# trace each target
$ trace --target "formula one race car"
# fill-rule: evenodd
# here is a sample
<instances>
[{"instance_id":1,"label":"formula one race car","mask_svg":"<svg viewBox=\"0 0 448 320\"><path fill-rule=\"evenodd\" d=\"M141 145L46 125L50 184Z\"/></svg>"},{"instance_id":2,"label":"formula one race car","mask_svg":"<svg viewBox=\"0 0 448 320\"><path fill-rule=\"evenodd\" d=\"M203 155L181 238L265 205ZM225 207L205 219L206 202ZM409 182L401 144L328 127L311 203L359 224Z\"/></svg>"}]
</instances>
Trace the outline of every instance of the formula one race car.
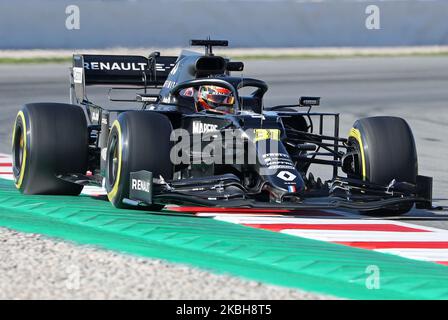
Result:
<instances>
[{"instance_id":1,"label":"formula one race car","mask_svg":"<svg viewBox=\"0 0 448 320\"><path fill-rule=\"evenodd\" d=\"M230 75L233 71L243 71L244 65L213 54L212 46L227 46L227 40L192 40L190 44L205 46L205 54L184 50L179 57L161 55L157 51L147 57L111 55L74 55L71 73L71 104L51 103L34 103L23 106L16 119L13 135L13 168L16 187L25 194L79 195L85 185L105 186L109 201L116 207L159 210L167 204L237 207L299 209L323 209L346 208L369 214L386 215L407 213L414 205L418 208L432 208L432 178L418 175L416 148L410 126L401 118L384 116L365 118L356 121L347 138L339 136L339 113L312 113L311 108L320 104L319 97L302 97L294 105L263 106L263 96L269 88L263 80ZM111 110L97 105L87 99L86 86L109 86L109 100L138 103L142 110ZM332 167L332 178L325 181L309 172L311 163ZM138 93L130 99L112 99L111 92L132 88ZM332 135L324 135L324 125L331 122Z\"/></svg>"}]
</instances>

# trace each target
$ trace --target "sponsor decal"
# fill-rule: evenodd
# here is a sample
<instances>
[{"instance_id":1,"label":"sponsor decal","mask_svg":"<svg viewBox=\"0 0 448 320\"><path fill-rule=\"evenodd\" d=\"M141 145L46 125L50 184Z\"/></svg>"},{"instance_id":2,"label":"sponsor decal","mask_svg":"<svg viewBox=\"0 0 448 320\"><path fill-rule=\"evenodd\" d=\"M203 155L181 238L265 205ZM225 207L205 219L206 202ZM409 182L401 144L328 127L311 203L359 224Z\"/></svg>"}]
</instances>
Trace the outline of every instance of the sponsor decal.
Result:
<instances>
[{"instance_id":1,"label":"sponsor decal","mask_svg":"<svg viewBox=\"0 0 448 320\"><path fill-rule=\"evenodd\" d=\"M170 103L170 101L171 101L169 96L164 96L166 97L162 97L161 102L164 103Z\"/></svg>"},{"instance_id":2,"label":"sponsor decal","mask_svg":"<svg viewBox=\"0 0 448 320\"><path fill-rule=\"evenodd\" d=\"M148 68L148 64L144 62L137 63L135 62L84 62L84 68L87 70L99 70L103 71L106 70L111 71L115 70L122 71L140 71L147 70Z\"/></svg>"},{"instance_id":3,"label":"sponsor decal","mask_svg":"<svg viewBox=\"0 0 448 320\"><path fill-rule=\"evenodd\" d=\"M279 141L280 139L280 130L278 129L254 129L255 137L255 142L263 140L274 140Z\"/></svg>"},{"instance_id":4,"label":"sponsor decal","mask_svg":"<svg viewBox=\"0 0 448 320\"><path fill-rule=\"evenodd\" d=\"M141 201L147 203L152 203L152 187L153 179L152 172L143 170L136 172L130 172L129 188L130 186L129 199L135 201Z\"/></svg>"},{"instance_id":5,"label":"sponsor decal","mask_svg":"<svg viewBox=\"0 0 448 320\"><path fill-rule=\"evenodd\" d=\"M268 153L263 155L263 159L268 169L274 170L285 169L290 169L294 171L295 167L293 163L288 154L278 153Z\"/></svg>"},{"instance_id":6,"label":"sponsor decal","mask_svg":"<svg viewBox=\"0 0 448 320\"><path fill-rule=\"evenodd\" d=\"M144 102L157 102L158 98L156 97L140 96L141 101Z\"/></svg>"},{"instance_id":7,"label":"sponsor decal","mask_svg":"<svg viewBox=\"0 0 448 320\"><path fill-rule=\"evenodd\" d=\"M282 171L277 174L277 177L287 182L290 182L295 180L297 176L292 173L288 171Z\"/></svg>"},{"instance_id":8,"label":"sponsor decal","mask_svg":"<svg viewBox=\"0 0 448 320\"><path fill-rule=\"evenodd\" d=\"M99 115L100 115L99 111L91 111L91 120L94 122L98 122L99 120Z\"/></svg>"},{"instance_id":9,"label":"sponsor decal","mask_svg":"<svg viewBox=\"0 0 448 320\"><path fill-rule=\"evenodd\" d=\"M150 182L141 180L139 179L134 179L134 177L131 181L131 189L139 191L141 191L149 193L150 191Z\"/></svg>"},{"instance_id":10,"label":"sponsor decal","mask_svg":"<svg viewBox=\"0 0 448 320\"><path fill-rule=\"evenodd\" d=\"M214 132L218 131L218 125L214 124L210 124L204 123L198 121L194 121L193 124L193 134L200 134Z\"/></svg>"},{"instance_id":11,"label":"sponsor decal","mask_svg":"<svg viewBox=\"0 0 448 320\"><path fill-rule=\"evenodd\" d=\"M163 88L166 88L171 89L175 87L176 83L175 81L170 80L166 80L164 83Z\"/></svg>"},{"instance_id":12,"label":"sponsor decal","mask_svg":"<svg viewBox=\"0 0 448 320\"><path fill-rule=\"evenodd\" d=\"M74 83L81 84L83 81L83 68L77 67L73 67L73 75Z\"/></svg>"}]
</instances>

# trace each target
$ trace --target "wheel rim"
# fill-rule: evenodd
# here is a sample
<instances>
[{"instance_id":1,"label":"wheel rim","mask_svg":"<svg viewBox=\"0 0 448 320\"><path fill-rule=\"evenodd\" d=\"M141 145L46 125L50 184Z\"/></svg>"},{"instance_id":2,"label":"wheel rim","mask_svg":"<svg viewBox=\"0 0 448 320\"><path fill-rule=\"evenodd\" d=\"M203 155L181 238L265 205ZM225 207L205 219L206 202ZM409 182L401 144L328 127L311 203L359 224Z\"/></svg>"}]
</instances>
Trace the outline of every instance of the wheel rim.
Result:
<instances>
[{"instance_id":1,"label":"wheel rim","mask_svg":"<svg viewBox=\"0 0 448 320\"><path fill-rule=\"evenodd\" d=\"M110 145L108 149L108 158L107 156L108 161L107 165L108 175L108 182L111 187L114 185L117 178L118 168L119 156L118 151L119 153L118 146L118 136L115 134L112 135Z\"/></svg>"},{"instance_id":2,"label":"wheel rim","mask_svg":"<svg viewBox=\"0 0 448 320\"><path fill-rule=\"evenodd\" d=\"M24 152L25 144L24 139L25 139L24 135L24 131L22 126L20 122L18 122L16 127L15 130L13 140L14 141L13 146L13 172L16 177L20 176L20 175L22 168Z\"/></svg>"},{"instance_id":3,"label":"wheel rim","mask_svg":"<svg viewBox=\"0 0 448 320\"><path fill-rule=\"evenodd\" d=\"M362 179L362 164L360 146L357 140L351 137L349 139L350 147L352 147L346 151L351 152L355 152L357 155L358 161L352 164L354 164L353 173L348 175L351 178L355 178Z\"/></svg>"}]
</instances>

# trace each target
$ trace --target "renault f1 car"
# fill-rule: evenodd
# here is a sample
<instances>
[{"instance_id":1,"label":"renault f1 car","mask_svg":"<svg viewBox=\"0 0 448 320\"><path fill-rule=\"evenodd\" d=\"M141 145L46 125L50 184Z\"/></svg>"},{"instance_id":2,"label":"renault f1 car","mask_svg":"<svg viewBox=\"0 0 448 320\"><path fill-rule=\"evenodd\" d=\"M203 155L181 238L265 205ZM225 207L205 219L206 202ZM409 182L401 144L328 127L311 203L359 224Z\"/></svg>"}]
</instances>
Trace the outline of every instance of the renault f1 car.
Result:
<instances>
[{"instance_id":1,"label":"renault f1 car","mask_svg":"<svg viewBox=\"0 0 448 320\"><path fill-rule=\"evenodd\" d=\"M53 103L33 103L24 105L15 120L12 145L15 185L23 194L79 195L85 185L105 186L109 200L115 207L160 210L167 204L262 208L305 209L324 209L347 208L370 214L386 215L407 213L414 205L418 208L432 208L432 178L418 175L416 145L409 125L401 118L384 116L364 118L355 122L347 137L339 135L339 113L312 112L320 101L320 97L300 97L297 103L289 105L265 106L262 99L269 86L261 80L233 75L235 71L242 71L245 65L213 54L213 46L228 46L225 40L191 40L192 45L205 46L205 54L185 50L178 56L163 56L157 51L147 57L111 55L74 55L70 86L71 104ZM226 89L234 98L232 111L224 113L206 109L199 111L196 106L198 89L205 86L215 86ZM110 88L110 101L132 102L139 107L117 110L98 106L87 98L86 87L105 86ZM310 169L311 164L332 167L332 178L325 181L314 176ZM111 92L130 89L137 94L131 99L113 99ZM332 134L324 134L324 126L329 122Z\"/></svg>"}]
</instances>

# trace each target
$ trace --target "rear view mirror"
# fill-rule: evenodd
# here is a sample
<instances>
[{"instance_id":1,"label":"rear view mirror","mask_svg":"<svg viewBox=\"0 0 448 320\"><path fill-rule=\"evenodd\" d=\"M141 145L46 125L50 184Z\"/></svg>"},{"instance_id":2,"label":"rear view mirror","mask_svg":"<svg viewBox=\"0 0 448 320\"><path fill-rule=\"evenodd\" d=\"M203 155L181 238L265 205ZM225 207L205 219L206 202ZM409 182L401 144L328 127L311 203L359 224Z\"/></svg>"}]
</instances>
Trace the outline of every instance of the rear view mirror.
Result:
<instances>
[{"instance_id":1,"label":"rear view mirror","mask_svg":"<svg viewBox=\"0 0 448 320\"><path fill-rule=\"evenodd\" d=\"M244 66L243 62L228 62L227 65L227 71L243 71L244 67Z\"/></svg>"}]
</instances>

